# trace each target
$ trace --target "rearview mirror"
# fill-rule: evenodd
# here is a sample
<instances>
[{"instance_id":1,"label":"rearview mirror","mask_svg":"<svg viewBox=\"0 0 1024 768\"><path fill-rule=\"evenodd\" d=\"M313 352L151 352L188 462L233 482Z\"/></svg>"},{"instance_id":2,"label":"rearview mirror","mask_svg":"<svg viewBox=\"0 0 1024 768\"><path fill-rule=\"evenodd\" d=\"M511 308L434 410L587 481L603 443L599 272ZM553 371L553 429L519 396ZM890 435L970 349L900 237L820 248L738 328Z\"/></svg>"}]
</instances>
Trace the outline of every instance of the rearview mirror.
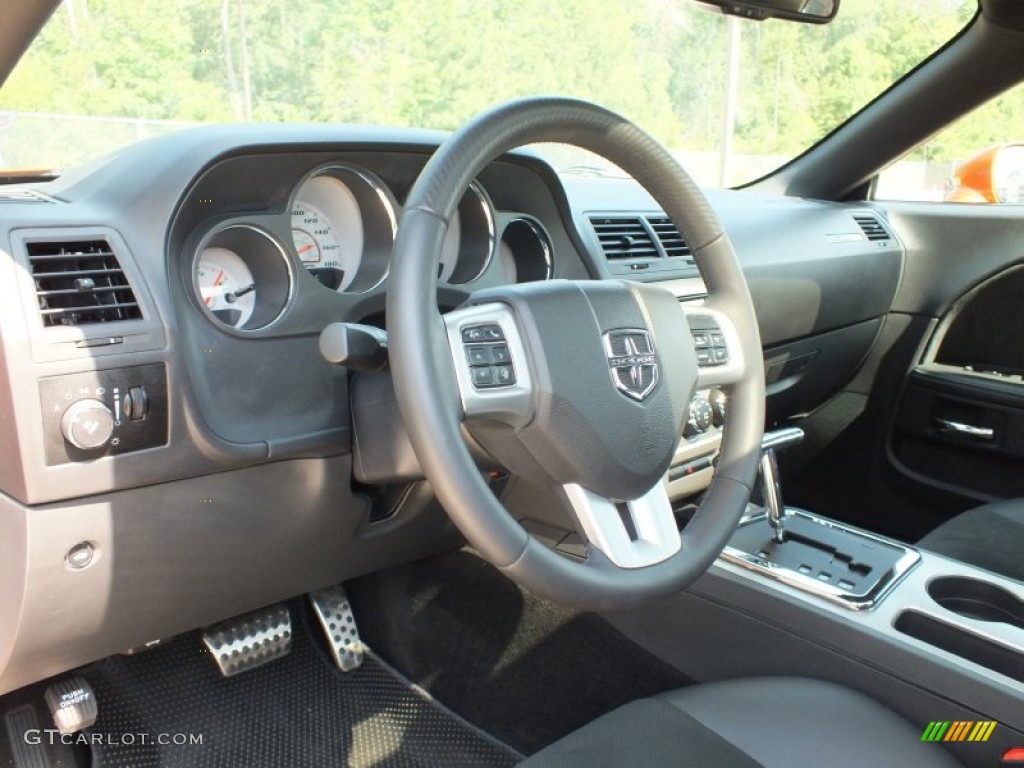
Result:
<instances>
[{"instance_id":1,"label":"rearview mirror","mask_svg":"<svg viewBox=\"0 0 1024 768\"><path fill-rule=\"evenodd\" d=\"M951 180L949 193L945 199L951 202L997 203L1018 204L1024 203L1024 144L1008 143L986 149L962 164L956 169Z\"/></svg>"},{"instance_id":2,"label":"rearview mirror","mask_svg":"<svg viewBox=\"0 0 1024 768\"><path fill-rule=\"evenodd\" d=\"M697 0L706 4L716 6L723 13L760 21L769 18L776 18L807 23L828 23L834 18L838 10L840 0Z\"/></svg>"}]
</instances>

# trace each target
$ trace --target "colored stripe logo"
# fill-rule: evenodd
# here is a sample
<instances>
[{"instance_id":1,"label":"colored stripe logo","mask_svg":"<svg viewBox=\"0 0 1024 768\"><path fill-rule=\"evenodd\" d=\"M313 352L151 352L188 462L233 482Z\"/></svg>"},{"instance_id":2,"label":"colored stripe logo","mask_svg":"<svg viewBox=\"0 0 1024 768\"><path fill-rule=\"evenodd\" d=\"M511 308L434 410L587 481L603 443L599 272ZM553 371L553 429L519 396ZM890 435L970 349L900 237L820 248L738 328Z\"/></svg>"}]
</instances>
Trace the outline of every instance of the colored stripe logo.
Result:
<instances>
[{"instance_id":1,"label":"colored stripe logo","mask_svg":"<svg viewBox=\"0 0 1024 768\"><path fill-rule=\"evenodd\" d=\"M930 742L944 741L949 742L984 742L988 740L997 725L997 721L931 721L922 734L921 741Z\"/></svg>"}]
</instances>

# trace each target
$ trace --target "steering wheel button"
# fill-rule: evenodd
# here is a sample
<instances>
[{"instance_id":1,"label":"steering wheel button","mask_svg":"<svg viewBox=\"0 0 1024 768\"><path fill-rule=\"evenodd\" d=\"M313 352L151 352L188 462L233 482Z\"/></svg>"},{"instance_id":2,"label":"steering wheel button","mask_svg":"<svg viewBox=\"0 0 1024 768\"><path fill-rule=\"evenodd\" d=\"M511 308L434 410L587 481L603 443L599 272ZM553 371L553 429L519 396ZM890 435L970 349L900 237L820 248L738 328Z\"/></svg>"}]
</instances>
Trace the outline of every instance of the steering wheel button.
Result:
<instances>
[{"instance_id":1,"label":"steering wheel button","mask_svg":"<svg viewBox=\"0 0 1024 768\"><path fill-rule=\"evenodd\" d=\"M468 327L461 330L462 340L466 343L475 343L493 341L504 341L504 336L501 327L496 324L486 324L482 325Z\"/></svg>"},{"instance_id":2,"label":"steering wheel button","mask_svg":"<svg viewBox=\"0 0 1024 768\"><path fill-rule=\"evenodd\" d=\"M723 364L728 362L728 350L725 348L716 347L711 351L714 364Z\"/></svg>"},{"instance_id":3,"label":"steering wheel button","mask_svg":"<svg viewBox=\"0 0 1024 768\"><path fill-rule=\"evenodd\" d=\"M698 349L696 351L696 357L698 366L708 366L713 365L712 350L710 349Z\"/></svg>"},{"instance_id":4,"label":"steering wheel button","mask_svg":"<svg viewBox=\"0 0 1024 768\"><path fill-rule=\"evenodd\" d=\"M511 356L507 344L501 344L490 347L490 357L492 363L501 364L511 363Z\"/></svg>"},{"instance_id":5,"label":"steering wheel button","mask_svg":"<svg viewBox=\"0 0 1024 768\"><path fill-rule=\"evenodd\" d=\"M712 346L716 348L724 348L726 344L724 336L721 332L715 332L710 335Z\"/></svg>"},{"instance_id":6,"label":"steering wheel button","mask_svg":"<svg viewBox=\"0 0 1024 768\"><path fill-rule=\"evenodd\" d=\"M495 386L510 386L515 384L516 380L514 370L511 365L498 365L494 367L495 375Z\"/></svg>"},{"instance_id":7,"label":"steering wheel button","mask_svg":"<svg viewBox=\"0 0 1024 768\"><path fill-rule=\"evenodd\" d=\"M711 347L711 340L708 334L703 332L696 332L692 333L694 345L697 349L705 349Z\"/></svg>"},{"instance_id":8,"label":"steering wheel button","mask_svg":"<svg viewBox=\"0 0 1024 768\"><path fill-rule=\"evenodd\" d=\"M488 366L491 362L491 358L487 346L470 346L466 348L467 358L471 366Z\"/></svg>"},{"instance_id":9,"label":"steering wheel button","mask_svg":"<svg viewBox=\"0 0 1024 768\"><path fill-rule=\"evenodd\" d=\"M494 370L489 367L475 367L471 369L472 379L474 387L481 388L494 386Z\"/></svg>"}]
</instances>

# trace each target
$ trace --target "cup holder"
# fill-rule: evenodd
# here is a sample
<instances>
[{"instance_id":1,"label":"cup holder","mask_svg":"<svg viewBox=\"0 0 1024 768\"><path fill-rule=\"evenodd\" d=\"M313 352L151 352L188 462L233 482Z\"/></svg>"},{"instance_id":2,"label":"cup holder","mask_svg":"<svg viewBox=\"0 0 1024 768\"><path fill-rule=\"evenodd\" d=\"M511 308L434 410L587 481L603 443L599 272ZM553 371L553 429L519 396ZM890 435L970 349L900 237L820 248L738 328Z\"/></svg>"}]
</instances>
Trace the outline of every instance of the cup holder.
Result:
<instances>
[{"instance_id":1,"label":"cup holder","mask_svg":"<svg viewBox=\"0 0 1024 768\"><path fill-rule=\"evenodd\" d=\"M986 581L963 577L941 577L933 580L928 584L927 590L932 599L942 607L963 617L981 621L1006 623L1024 631L1024 601L1006 589Z\"/></svg>"}]
</instances>

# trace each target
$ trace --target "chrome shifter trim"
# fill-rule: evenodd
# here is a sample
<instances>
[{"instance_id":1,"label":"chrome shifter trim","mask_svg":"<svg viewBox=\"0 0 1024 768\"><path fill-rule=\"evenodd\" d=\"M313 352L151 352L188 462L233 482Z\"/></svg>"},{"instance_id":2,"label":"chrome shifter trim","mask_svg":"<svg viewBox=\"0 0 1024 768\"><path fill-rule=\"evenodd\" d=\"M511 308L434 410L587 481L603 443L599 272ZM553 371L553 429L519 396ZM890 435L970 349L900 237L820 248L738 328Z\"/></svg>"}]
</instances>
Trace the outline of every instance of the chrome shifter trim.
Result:
<instances>
[{"instance_id":1,"label":"chrome shifter trim","mask_svg":"<svg viewBox=\"0 0 1024 768\"><path fill-rule=\"evenodd\" d=\"M721 554L720 559L816 596L842 607L856 611L869 610L879 604L921 560L921 555L916 549L894 541L817 517L801 509L790 507L785 511L789 517L802 517L816 524L842 531L849 535L888 546L902 548L904 552L890 573L886 574L869 590L862 594L852 593L768 561L754 553L748 553L727 545ZM742 527L765 519L764 514L743 518Z\"/></svg>"}]
</instances>

